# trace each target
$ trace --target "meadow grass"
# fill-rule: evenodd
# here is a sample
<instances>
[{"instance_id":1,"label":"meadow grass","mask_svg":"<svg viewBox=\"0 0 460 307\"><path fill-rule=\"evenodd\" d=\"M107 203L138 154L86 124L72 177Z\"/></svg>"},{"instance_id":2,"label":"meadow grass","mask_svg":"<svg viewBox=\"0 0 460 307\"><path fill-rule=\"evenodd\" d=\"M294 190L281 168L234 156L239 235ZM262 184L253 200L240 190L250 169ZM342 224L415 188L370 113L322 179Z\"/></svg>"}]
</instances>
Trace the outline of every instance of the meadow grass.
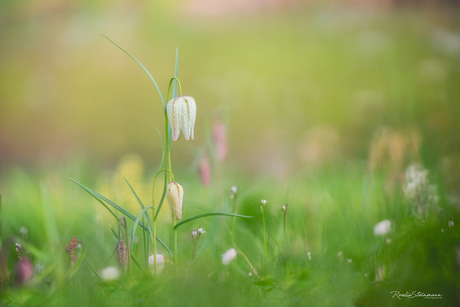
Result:
<instances>
[{"instance_id":1,"label":"meadow grass","mask_svg":"<svg viewBox=\"0 0 460 307\"><path fill-rule=\"evenodd\" d=\"M442 294L443 299L435 303L447 306L458 302L459 279L456 249L459 237L456 211L440 188L438 205L423 218L414 215L410 203L400 193L387 198L383 193L384 176L370 173L361 165L346 164L319 171L313 176L299 176L291 183L287 194L286 187L273 180L255 182L241 178L227 178L228 181L239 182L238 191L239 213L256 217L252 219L236 220L236 247L246 254L261 278L249 274L252 270L244 258L239 256L228 266L223 266L220 255L232 247L232 218L218 216L194 221L179 228L178 273L169 262L158 277L147 276L134 265L132 277L124 275L116 281L103 282L94 273L88 263L83 262L76 273L71 277L70 259L63 246L75 236L86 252L86 258L96 272L117 262L113 254L117 241L111 233L109 219L114 226L117 222L109 213L96 214L99 204L76 186L58 179L80 172L61 170L52 175L47 174L27 176L18 169L5 176L9 193L3 197L2 216L4 238L13 235L21 237L19 227L28 227L28 240L41 254L32 254L33 263L52 267L52 271L37 275L37 281L24 288L7 287L2 290L2 303L20 306L55 306L66 305L79 306L198 305L250 306L255 305L291 306L406 305L410 302L396 302L390 291L436 293ZM180 174L187 179L187 194L184 205L184 217L215 210L221 205L213 200L212 191L203 187L193 174ZM261 228L260 198L267 199L268 254L266 258ZM158 235L171 246L172 234L169 219L159 219ZM384 219L391 219L392 229L385 237L374 236L373 225ZM191 231L199 226L205 229L198 242L195 260L192 264L193 246ZM282 206L289 202L286 228L287 240L284 242ZM143 264L142 239L134 246L134 254ZM419 297L414 304L421 305L434 303ZM223 197L230 206L230 184ZM10 251L10 262L14 264L14 252ZM136 236L142 238L142 232L138 229ZM451 228L447 223L451 220L455 223ZM160 253L169 256L163 248ZM128 220L129 230L133 222Z\"/></svg>"}]
</instances>

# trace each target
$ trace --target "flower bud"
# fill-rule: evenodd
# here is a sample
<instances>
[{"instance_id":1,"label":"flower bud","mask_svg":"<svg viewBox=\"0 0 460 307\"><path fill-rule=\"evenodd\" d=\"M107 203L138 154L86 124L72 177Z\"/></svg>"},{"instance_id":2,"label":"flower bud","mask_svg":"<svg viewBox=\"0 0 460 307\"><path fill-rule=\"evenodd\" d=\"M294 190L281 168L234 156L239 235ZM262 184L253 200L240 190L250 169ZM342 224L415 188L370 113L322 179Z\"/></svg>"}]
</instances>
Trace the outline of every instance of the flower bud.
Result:
<instances>
[{"instance_id":1,"label":"flower bud","mask_svg":"<svg viewBox=\"0 0 460 307\"><path fill-rule=\"evenodd\" d=\"M172 130L172 140L175 141L179 138L181 130L186 140L194 139L194 129L196 118L196 104L193 98L189 96L179 96L175 98L170 100L167 105L167 113L170 126Z\"/></svg>"},{"instance_id":2,"label":"flower bud","mask_svg":"<svg viewBox=\"0 0 460 307\"><path fill-rule=\"evenodd\" d=\"M34 271L33 267L31 263L27 258L28 257L22 257L17 264L16 270L15 283L18 285L23 285L30 281L33 276L34 272Z\"/></svg>"},{"instance_id":3,"label":"flower bud","mask_svg":"<svg viewBox=\"0 0 460 307\"><path fill-rule=\"evenodd\" d=\"M226 127L223 122L219 119L217 119L214 125L213 133L214 135L214 141L216 148L217 160L221 162L222 162L226 159L225 158L227 150L227 131Z\"/></svg>"},{"instance_id":4,"label":"flower bud","mask_svg":"<svg viewBox=\"0 0 460 307\"><path fill-rule=\"evenodd\" d=\"M170 182L167 186L166 197L167 199L174 216L176 220L181 220L182 212L183 197L184 193L182 186L181 186L176 182Z\"/></svg>"},{"instance_id":5,"label":"flower bud","mask_svg":"<svg viewBox=\"0 0 460 307\"><path fill-rule=\"evenodd\" d=\"M200 178L204 186L209 186L211 182L211 169L209 160L207 156L208 155L203 155L201 159L200 158L199 167L198 165L199 170Z\"/></svg>"},{"instance_id":6,"label":"flower bud","mask_svg":"<svg viewBox=\"0 0 460 307\"><path fill-rule=\"evenodd\" d=\"M229 250L225 252L222 256L222 262L224 265L228 265L232 260L236 258L237 254L236 250L232 248L232 249Z\"/></svg>"},{"instance_id":7,"label":"flower bud","mask_svg":"<svg viewBox=\"0 0 460 307\"><path fill-rule=\"evenodd\" d=\"M127 268L128 258L129 257L127 247L123 240L120 237L120 240L117 245L116 249L117 253L117 258L118 264L120 268L123 272L125 272Z\"/></svg>"}]
</instances>

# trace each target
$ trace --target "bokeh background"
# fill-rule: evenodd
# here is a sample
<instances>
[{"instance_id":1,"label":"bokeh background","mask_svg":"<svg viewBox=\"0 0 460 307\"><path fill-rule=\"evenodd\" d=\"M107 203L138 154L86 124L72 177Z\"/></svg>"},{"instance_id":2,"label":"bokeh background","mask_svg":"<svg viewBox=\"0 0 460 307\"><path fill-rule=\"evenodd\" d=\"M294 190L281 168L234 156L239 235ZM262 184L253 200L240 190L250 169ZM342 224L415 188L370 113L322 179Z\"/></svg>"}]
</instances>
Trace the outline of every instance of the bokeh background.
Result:
<instances>
[{"instance_id":1,"label":"bokeh background","mask_svg":"<svg viewBox=\"0 0 460 307\"><path fill-rule=\"evenodd\" d=\"M164 127L161 100L149 78L136 63L99 34L105 34L137 57L152 73L166 97L169 78L174 74L175 52L179 51L179 75L185 95L195 96L198 108L196 139L192 144L182 141L173 144L174 165L191 166L210 135L217 116L228 126L228 148L227 163L248 172L270 174L282 179L294 170L315 168L326 160L366 160L375 135L381 131L400 140L404 146L416 142L424 162L440 165L445 157L458 157L460 150L460 86L460 21L457 1L304 1L297 0L245 1L212 1L206 0L172 1L46 1L1 1L0 9L0 168L4 170L13 165L29 167L46 166L75 159L86 159L99 167L112 167L125 155L133 152L141 156L148 167L158 164L161 154L161 141L151 123Z\"/></svg>"}]
</instances>

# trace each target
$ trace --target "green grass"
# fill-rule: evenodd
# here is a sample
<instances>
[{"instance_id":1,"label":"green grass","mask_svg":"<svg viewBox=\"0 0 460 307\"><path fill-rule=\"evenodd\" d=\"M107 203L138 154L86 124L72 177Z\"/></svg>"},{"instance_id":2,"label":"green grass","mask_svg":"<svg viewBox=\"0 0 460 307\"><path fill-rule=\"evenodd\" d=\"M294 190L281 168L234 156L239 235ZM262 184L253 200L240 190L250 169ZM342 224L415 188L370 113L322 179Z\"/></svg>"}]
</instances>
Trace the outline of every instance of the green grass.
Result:
<instances>
[{"instance_id":1,"label":"green grass","mask_svg":"<svg viewBox=\"0 0 460 307\"><path fill-rule=\"evenodd\" d=\"M75 185L55 179L66 176L75 176L75 171L61 170L52 175L44 174L33 176L16 171L3 176L9 192L4 194L2 208L3 238L13 235L20 236L19 227L24 226L29 229L29 242L45 255L45 260L33 255L34 264L44 261L55 269L38 282L25 288L3 288L2 303L14 306L59 306L63 304L74 306L99 306L196 305L251 306L255 305L290 306L316 305L321 306L373 306L407 304L428 305L433 302L420 298L400 302L391 297L390 291L435 293L444 296L438 304L453 305L458 303L457 294L460 284L455 250L460 236L458 229L458 214L443 194L438 207L423 219L415 217L410 210L411 205L399 194L389 201L382 193L383 177L369 173L360 165L335 165L333 171L321 170L312 176L301 176L291 183L289 196L285 196L284 188L270 180L253 183L240 178L225 178L229 181L240 182L238 189L239 214L255 216L255 219L236 219L236 248L245 253L261 277L248 277L250 267L241 255L227 267L222 265L220 255L232 247L231 231L232 219L227 217L210 217L193 221L178 228L178 274L174 274L173 266L167 263L159 278L147 277L134 265L132 277L124 276L115 282L102 282L84 261L74 276L70 277L69 258L63 247L75 235L87 252L86 258L96 270L116 263L116 257L111 257L117 241L111 233L110 224L117 225L117 221L107 212L97 219L96 212L102 206ZM212 190L206 189L191 175L181 174L182 180L187 182L183 215L185 219L198 213L220 210L220 206L229 206L230 185L225 189L224 204L213 202ZM267 201L268 258L264 257L264 245L261 231L260 200L263 196ZM171 222L159 216L158 235L170 246L172 241ZM384 219L392 220L392 232L382 238L373 236L373 225ZM191 265L193 245L190 233L200 225L207 231L198 240L196 261ZM281 205L289 201L286 243L283 235ZM142 240L139 241L135 256L143 263ZM10 254L10 265L14 267L14 250ZM384 277L378 277L379 268L384 268ZM451 218L456 224L451 228L447 225ZM158 246L160 253L167 255L166 251ZM138 227L137 235L141 239L142 233ZM338 255L340 251L343 255L343 262ZM128 222L130 230L133 221Z\"/></svg>"}]
</instances>

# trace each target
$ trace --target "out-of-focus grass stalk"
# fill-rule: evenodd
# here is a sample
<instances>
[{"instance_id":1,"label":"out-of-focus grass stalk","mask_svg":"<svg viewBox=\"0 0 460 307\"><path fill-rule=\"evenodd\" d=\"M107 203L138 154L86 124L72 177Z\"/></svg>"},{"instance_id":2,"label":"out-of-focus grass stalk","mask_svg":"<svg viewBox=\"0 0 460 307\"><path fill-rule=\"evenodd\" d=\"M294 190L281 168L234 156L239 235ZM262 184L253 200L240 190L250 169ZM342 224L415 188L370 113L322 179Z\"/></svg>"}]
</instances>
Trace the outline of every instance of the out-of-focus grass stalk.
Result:
<instances>
[{"instance_id":1,"label":"out-of-focus grass stalk","mask_svg":"<svg viewBox=\"0 0 460 307\"><path fill-rule=\"evenodd\" d=\"M263 238L265 251L265 255L268 256L267 242L266 237L266 229L265 216L266 202L267 204L266 200L262 199L261 202L262 203L261 210L262 217L263 229Z\"/></svg>"},{"instance_id":2,"label":"out-of-focus grass stalk","mask_svg":"<svg viewBox=\"0 0 460 307\"><path fill-rule=\"evenodd\" d=\"M233 218L232 227L232 245L235 250L235 229L236 217ZM233 198L234 214L237 214L237 208L238 210L237 203L237 193L233 193L232 191Z\"/></svg>"},{"instance_id":3,"label":"out-of-focus grass stalk","mask_svg":"<svg viewBox=\"0 0 460 307\"><path fill-rule=\"evenodd\" d=\"M237 252L241 254L245 259L253 271L257 278L259 278L259 276L257 272L247 257L243 252L238 250Z\"/></svg>"},{"instance_id":4,"label":"out-of-focus grass stalk","mask_svg":"<svg viewBox=\"0 0 460 307\"><path fill-rule=\"evenodd\" d=\"M164 171L165 173L165 183L166 183L169 176L169 174L174 181L174 177L172 173L169 169L164 168L160 170L159 170L156 175L154 179L153 185L152 196L152 206L153 210L152 216L153 240L154 266L154 276L156 276L156 225L156 221L159 211L161 208L162 202L164 199L164 194L163 192L162 200L157 210L155 210L154 206L155 200L154 195L155 197L155 189L156 181L160 173ZM165 187L166 189L166 184ZM164 191L165 193L165 188Z\"/></svg>"},{"instance_id":5,"label":"out-of-focus grass stalk","mask_svg":"<svg viewBox=\"0 0 460 307\"><path fill-rule=\"evenodd\" d=\"M288 252L289 252L286 230L287 216L287 208L288 204L282 206L283 220L284 240L285 246L285 251ZM287 273L288 275L290 271L289 266L289 262L290 261L286 260Z\"/></svg>"}]
</instances>

